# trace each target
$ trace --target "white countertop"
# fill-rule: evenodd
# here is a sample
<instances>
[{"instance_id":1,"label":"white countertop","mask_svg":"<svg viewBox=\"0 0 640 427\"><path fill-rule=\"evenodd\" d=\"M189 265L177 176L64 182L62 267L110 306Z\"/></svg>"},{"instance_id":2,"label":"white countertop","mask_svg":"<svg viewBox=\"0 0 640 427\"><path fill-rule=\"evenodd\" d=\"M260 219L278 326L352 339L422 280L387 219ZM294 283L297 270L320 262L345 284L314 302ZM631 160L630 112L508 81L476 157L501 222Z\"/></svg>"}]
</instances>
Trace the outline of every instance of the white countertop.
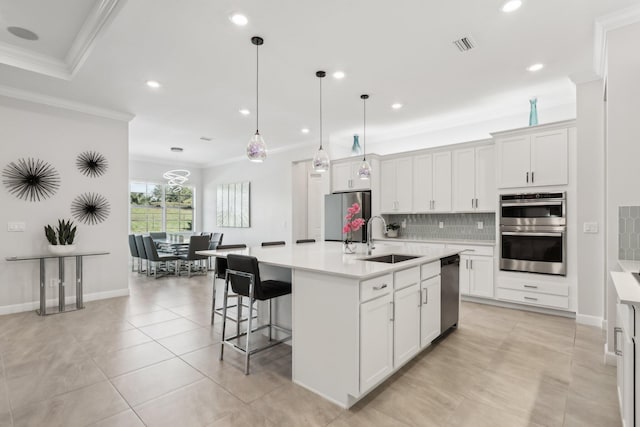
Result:
<instances>
[{"instance_id":1,"label":"white countertop","mask_svg":"<svg viewBox=\"0 0 640 427\"><path fill-rule=\"evenodd\" d=\"M418 240L399 237L400 238L391 238L385 237L380 239L376 239L376 241L382 240L386 242L391 242L396 241L406 243L425 243L465 245L474 246L495 246L496 242L493 240L468 240L446 239L437 240L437 239Z\"/></svg>"},{"instance_id":2,"label":"white countertop","mask_svg":"<svg viewBox=\"0 0 640 427\"><path fill-rule=\"evenodd\" d=\"M410 248L403 244L396 244L378 241L371 257L388 254L418 255L420 258L392 264L362 260L369 257L366 253L366 244L358 244L358 252L354 254L343 254L341 242L319 242L313 243L271 247L254 247L241 250L217 251L199 251L198 254L209 256L225 256L230 253L234 253L255 256L260 263L287 268L305 270L358 279L366 279L409 267L437 260L461 252L455 249L436 249L425 246L412 245Z\"/></svg>"},{"instance_id":3,"label":"white countertop","mask_svg":"<svg viewBox=\"0 0 640 427\"><path fill-rule=\"evenodd\" d=\"M636 272L636 273L640 271L640 261L626 260L618 260L618 263L624 272L632 273L630 272Z\"/></svg>"},{"instance_id":4,"label":"white countertop","mask_svg":"<svg viewBox=\"0 0 640 427\"><path fill-rule=\"evenodd\" d=\"M610 272L618 298L621 303L635 305L640 305L640 285L636 279L628 272Z\"/></svg>"}]
</instances>

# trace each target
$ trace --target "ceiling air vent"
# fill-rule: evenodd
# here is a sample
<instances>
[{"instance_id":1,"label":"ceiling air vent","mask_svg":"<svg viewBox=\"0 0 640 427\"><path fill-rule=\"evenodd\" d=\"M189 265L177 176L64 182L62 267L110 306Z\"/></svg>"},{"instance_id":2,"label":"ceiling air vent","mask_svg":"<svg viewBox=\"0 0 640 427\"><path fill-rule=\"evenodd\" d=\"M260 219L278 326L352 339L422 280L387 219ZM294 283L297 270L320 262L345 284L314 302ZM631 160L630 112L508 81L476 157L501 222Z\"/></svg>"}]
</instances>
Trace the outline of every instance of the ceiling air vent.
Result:
<instances>
[{"instance_id":1,"label":"ceiling air vent","mask_svg":"<svg viewBox=\"0 0 640 427\"><path fill-rule=\"evenodd\" d=\"M465 52L475 48L476 45L470 37L463 37L459 39L452 42L458 48L460 52Z\"/></svg>"}]
</instances>

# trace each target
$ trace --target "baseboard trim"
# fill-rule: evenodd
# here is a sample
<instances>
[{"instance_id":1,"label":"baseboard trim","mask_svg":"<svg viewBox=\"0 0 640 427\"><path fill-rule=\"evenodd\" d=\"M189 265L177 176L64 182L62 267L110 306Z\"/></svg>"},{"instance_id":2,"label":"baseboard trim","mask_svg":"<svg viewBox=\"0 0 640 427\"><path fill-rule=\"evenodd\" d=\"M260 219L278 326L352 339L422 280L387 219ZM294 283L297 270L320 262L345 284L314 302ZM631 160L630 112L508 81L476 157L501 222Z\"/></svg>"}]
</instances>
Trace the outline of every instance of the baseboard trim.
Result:
<instances>
[{"instance_id":1,"label":"baseboard trim","mask_svg":"<svg viewBox=\"0 0 640 427\"><path fill-rule=\"evenodd\" d=\"M616 366L617 364L617 360L616 356L614 352L609 352L608 349L608 345L606 342L604 345L604 363L607 365L612 366Z\"/></svg>"},{"instance_id":2,"label":"baseboard trim","mask_svg":"<svg viewBox=\"0 0 640 427\"><path fill-rule=\"evenodd\" d=\"M33 311L39 308L39 301L33 301L31 302L2 306L0 306L0 315L10 314L22 312ZM83 299L86 301L92 301L105 299L124 296L129 296L129 288L85 294ZM75 303L75 296L65 296L65 304L71 304ZM57 298L47 299L47 306L56 306L58 302Z\"/></svg>"},{"instance_id":3,"label":"baseboard trim","mask_svg":"<svg viewBox=\"0 0 640 427\"><path fill-rule=\"evenodd\" d=\"M602 329L604 320L602 317L588 315L580 314L576 314L576 323L591 326L597 327Z\"/></svg>"},{"instance_id":4,"label":"baseboard trim","mask_svg":"<svg viewBox=\"0 0 640 427\"><path fill-rule=\"evenodd\" d=\"M489 305L505 308L515 309L523 311L526 311L552 315L570 318L576 318L575 313L567 311L563 311L521 304L507 302L505 301L464 295L460 297L464 301Z\"/></svg>"}]
</instances>

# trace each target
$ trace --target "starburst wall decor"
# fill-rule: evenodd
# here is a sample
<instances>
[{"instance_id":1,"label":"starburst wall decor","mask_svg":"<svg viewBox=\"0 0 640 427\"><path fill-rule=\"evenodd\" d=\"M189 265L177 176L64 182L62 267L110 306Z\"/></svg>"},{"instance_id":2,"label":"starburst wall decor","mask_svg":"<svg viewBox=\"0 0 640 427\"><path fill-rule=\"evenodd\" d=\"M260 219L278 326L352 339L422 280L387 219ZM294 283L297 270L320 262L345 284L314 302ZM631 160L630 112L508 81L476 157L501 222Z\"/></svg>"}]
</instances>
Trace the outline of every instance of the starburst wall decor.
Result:
<instances>
[{"instance_id":1,"label":"starburst wall decor","mask_svg":"<svg viewBox=\"0 0 640 427\"><path fill-rule=\"evenodd\" d=\"M4 169L2 173L3 179L3 183L10 193L21 199L34 202L43 200L54 195L60 186L60 176L56 169L48 163L39 159L29 158L25 159L19 159L15 162L9 163Z\"/></svg>"},{"instance_id":2,"label":"starburst wall decor","mask_svg":"<svg viewBox=\"0 0 640 427\"><path fill-rule=\"evenodd\" d=\"M95 178L105 174L108 167L108 163L105 157L100 153L93 151L87 151L79 154L76 159L76 165L79 171L86 176L93 178Z\"/></svg>"},{"instance_id":3,"label":"starburst wall decor","mask_svg":"<svg viewBox=\"0 0 640 427\"><path fill-rule=\"evenodd\" d=\"M74 199L71 206L71 211L73 215L77 220L89 225L94 225L103 222L108 218L110 211L110 204L104 196L96 193L83 193Z\"/></svg>"}]
</instances>

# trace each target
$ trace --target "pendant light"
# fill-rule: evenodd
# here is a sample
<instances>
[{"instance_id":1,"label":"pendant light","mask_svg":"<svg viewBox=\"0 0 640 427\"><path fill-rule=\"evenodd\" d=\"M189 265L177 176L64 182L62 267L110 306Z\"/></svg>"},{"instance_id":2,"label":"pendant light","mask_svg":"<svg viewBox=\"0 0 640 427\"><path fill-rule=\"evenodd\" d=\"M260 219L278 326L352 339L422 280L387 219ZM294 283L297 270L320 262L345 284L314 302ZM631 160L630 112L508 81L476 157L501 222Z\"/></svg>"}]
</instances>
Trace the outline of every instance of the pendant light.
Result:
<instances>
[{"instance_id":1,"label":"pendant light","mask_svg":"<svg viewBox=\"0 0 640 427\"><path fill-rule=\"evenodd\" d=\"M358 172L358 177L362 180L369 180L371 175L371 167L369 163L366 159L366 101L370 95L364 94L359 97L363 100L363 160L359 167Z\"/></svg>"},{"instance_id":2,"label":"pendant light","mask_svg":"<svg viewBox=\"0 0 640 427\"><path fill-rule=\"evenodd\" d=\"M329 169L330 161L329 157L326 151L323 150L323 146L322 144L323 140L322 117L322 80L326 75L325 71L317 71L316 76L319 80L319 112L320 122L319 120L320 128L320 145L318 150L314 156L313 161L313 167L314 171L319 172L324 172Z\"/></svg>"},{"instance_id":3,"label":"pendant light","mask_svg":"<svg viewBox=\"0 0 640 427\"><path fill-rule=\"evenodd\" d=\"M258 129L259 117L259 59L258 54L259 48L264 42L263 38L255 36L251 38L252 45L253 43L256 47L256 132L251 138L246 149L249 160L256 162L261 162L267 157L267 147Z\"/></svg>"}]
</instances>

